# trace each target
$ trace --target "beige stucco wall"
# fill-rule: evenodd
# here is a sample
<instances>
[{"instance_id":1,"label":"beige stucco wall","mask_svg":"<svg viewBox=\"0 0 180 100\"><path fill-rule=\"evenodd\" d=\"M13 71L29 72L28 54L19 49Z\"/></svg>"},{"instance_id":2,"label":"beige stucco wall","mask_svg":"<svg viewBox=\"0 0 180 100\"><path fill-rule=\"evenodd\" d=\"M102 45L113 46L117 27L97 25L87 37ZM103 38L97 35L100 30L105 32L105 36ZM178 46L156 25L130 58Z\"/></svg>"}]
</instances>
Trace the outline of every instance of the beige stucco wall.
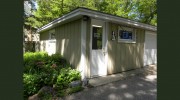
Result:
<instances>
[{"instance_id":1,"label":"beige stucco wall","mask_svg":"<svg viewBox=\"0 0 180 100\"><path fill-rule=\"evenodd\" d=\"M87 28L86 33L87 31L86 36L86 60L87 66L85 67L87 67L85 71L87 77L90 77L90 50L91 46L90 39L90 34L91 30L90 32L91 28L91 20L90 18L87 22Z\"/></svg>"},{"instance_id":2,"label":"beige stucco wall","mask_svg":"<svg viewBox=\"0 0 180 100\"><path fill-rule=\"evenodd\" d=\"M49 30L45 31L41 33L40 34L40 41L48 40L49 38Z\"/></svg>"},{"instance_id":3,"label":"beige stucco wall","mask_svg":"<svg viewBox=\"0 0 180 100\"><path fill-rule=\"evenodd\" d=\"M77 68L79 65L81 53L81 19L80 19L73 21L56 27L52 29L55 29L56 46L56 52L61 54L63 56L69 61L72 66ZM46 41L49 39L49 30L46 31L41 33L40 34L40 39L43 44L44 42L44 46L47 46L46 45L45 42ZM44 48L44 49L40 49L43 50L47 50L45 49L47 47L45 47Z\"/></svg>"},{"instance_id":4,"label":"beige stucco wall","mask_svg":"<svg viewBox=\"0 0 180 100\"><path fill-rule=\"evenodd\" d=\"M107 70L108 74L111 74L120 72L132 69L143 67L144 44L145 32L143 29L136 29L136 43L119 43L117 40L113 41L111 39L111 34L112 30L114 30L116 34L118 30L118 24L109 23L108 42L108 68ZM81 19L66 23L66 24L55 27L56 39L56 52L57 52L64 56L73 66L73 67L78 68L80 63L81 55ZM92 21L88 20L87 25L86 44L86 61L87 65L85 69L86 76L90 76L90 45L90 32L91 22ZM49 35L48 31L44 31L46 32L41 33L40 38L41 42L44 41L48 40L49 36Z\"/></svg>"},{"instance_id":5,"label":"beige stucco wall","mask_svg":"<svg viewBox=\"0 0 180 100\"><path fill-rule=\"evenodd\" d=\"M117 24L109 23L110 29L109 27L108 40L108 70L108 74L111 74L116 73L133 69L142 67L143 65L143 61L144 45L145 31L141 29L136 29L136 43L126 43L118 42L117 39L114 41L111 40L111 35L112 31L116 31L115 32L117 36L118 27L119 25Z\"/></svg>"},{"instance_id":6,"label":"beige stucco wall","mask_svg":"<svg viewBox=\"0 0 180 100\"><path fill-rule=\"evenodd\" d=\"M73 21L69 23L65 24L55 28L56 38L56 51L66 58L70 63L71 65L72 63L72 66L77 68L79 66L81 54L81 20L79 19L80 20Z\"/></svg>"},{"instance_id":7,"label":"beige stucco wall","mask_svg":"<svg viewBox=\"0 0 180 100\"><path fill-rule=\"evenodd\" d=\"M47 51L49 49L47 48L48 46L49 32L47 31L43 31L45 32L40 33L40 51Z\"/></svg>"}]
</instances>

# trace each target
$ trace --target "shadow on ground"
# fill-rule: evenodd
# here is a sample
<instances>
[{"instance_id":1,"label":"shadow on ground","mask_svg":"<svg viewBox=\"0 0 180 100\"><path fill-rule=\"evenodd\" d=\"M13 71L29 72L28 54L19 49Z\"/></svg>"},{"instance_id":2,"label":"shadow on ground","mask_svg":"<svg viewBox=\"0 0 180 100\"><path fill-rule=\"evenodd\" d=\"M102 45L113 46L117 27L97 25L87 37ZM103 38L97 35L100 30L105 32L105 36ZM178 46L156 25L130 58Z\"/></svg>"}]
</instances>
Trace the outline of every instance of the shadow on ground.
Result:
<instances>
[{"instance_id":1,"label":"shadow on ground","mask_svg":"<svg viewBox=\"0 0 180 100\"><path fill-rule=\"evenodd\" d=\"M70 95L63 98L61 99L66 100L156 100L157 94L156 96L157 92L156 86L157 88L156 81L157 83L156 76L157 75L145 75L142 74L131 77L127 78L127 79L114 82L104 85L92 88L87 88L82 91L81 92Z\"/></svg>"}]
</instances>

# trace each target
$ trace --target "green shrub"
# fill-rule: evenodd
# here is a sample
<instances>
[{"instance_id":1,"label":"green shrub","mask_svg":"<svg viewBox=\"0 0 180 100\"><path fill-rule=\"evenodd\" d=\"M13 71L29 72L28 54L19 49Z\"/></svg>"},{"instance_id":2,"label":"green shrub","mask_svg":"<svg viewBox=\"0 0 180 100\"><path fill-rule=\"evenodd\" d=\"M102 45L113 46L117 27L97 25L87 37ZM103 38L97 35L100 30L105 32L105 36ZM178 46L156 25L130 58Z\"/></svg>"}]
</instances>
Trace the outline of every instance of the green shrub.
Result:
<instances>
[{"instance_id":1,"label":"green shrub","mask_svg":"<svg viewBox=\"0 0 180 100\"><path fill-rule=\"evenodd\" d=\"M76 80L80 80L81 78L80 72L74 69L69 68L71 67L66 68L68 67L64 68L63 67L60 71L60 73L57 78L56 87L59 89L64 89L68 87L69 86L69 82L70 84L71 82Z\"/></svg>"},{"instance_id":2,"label":"green shrub","mask_svg":"<svg viewBox=\"0 0 180 100\"><path fill-rule=\"evenodd\" d=\"M41 72L37 75L39 75L39 82L40 82L42 86L53 86L53 84L55 84L57 79L58 73L58 71L51 69L49 69L49 72L45 71L47 72L43 71L45 72Z\"/></svg>"},{"instance_id":3,"label":"green shrub","mask_svg":"<svg viewBox=\"0 0 180 100\"><path fill-rule=\"evenodd\" d=\"M24 95L24 97L27 97L36 93L37 93L40 88L44 86L53 86L54 83L55 85L57 78L58 74L57 71L53 70L55 71L50 72L52 73L41 72L37 74L24 74L23 77Z\"/></svg>"},{"instance_id":4,"label":"green shrub","mask_svg":"<svg viewBox=\"0 0 180 100\"><path fill-rule=\"evenodd\" d=\"M37 70L38 72L40 68L44 66L46 62L49 58L48 54L45 52L34 52L36 53L30 52L26 52L24 55L24 72L27 73L31 73L32 74L37 72Z\"/></svg>"},{"instance_id":5,"label":"green shrub","mask_svg":"<svg viewBox=\"0 0 180 100\"><path fill-rule=\"evenodd\" d=\"M69 70L69 74L68 72L69 78L69 82L75 81L76 80L80 80L81 79L81 75L80 72L74 69Z\"/></svg>"},{"instance_id":6,"label":"green shrub","mask_svg":"<svg viewBox=\"0 0 180 100\"><path fill-rule=\"evenodd\" d=\"M63 93L61 93L63 96L64 89L66 89L69 87L69 83L76 80L80 80L81 79L80 72L74 69L72 69L70 68L70 64L59 54L54 54L50 56L45 52L34 52L36 53L30 52L28 52L24 54L24 70L23 79L24 93L24 97L28 98L27 97L34 94L38 92L40 88L41 88L44 86L56 86L54 87ZM46 97L49 98L49 96Z\"/></svg>"},{"instance_id":7,"label":"green shrub","mask_svg":"<svg viewBox=\"0 0 180 100\"><path fill-rule=\"evenodd\" d=\"M56 87L59 89L63 89L67 87L69 82L68 81L68 76L69 68L62 68L60 72L60 73L57 78Z\"/></svg>"},{"instance_id":8,"label":"green shrub","mask_svg":"<svg viewBox=\"0 0 180 100\"><path fill-rule=\"evenodd\" d=\"M62 57L59 53L55 53L57 54L52 54L50 58L52 61L59 62Z\"/></svg>"},{"instance_id":9,"label":"green shrub","mask_svg":"<svg viewBox=\"0 0 180 100\"><path fill-rule=\"evenodd\" d=\"M31 74L38 73L40 72L38 71L45 70L43 69L47 66L56 67L55 69L58 71L62 68L68 66L69 66L69 64L59 53L53 54L50 56L48 56L47 52L34 52L36 53L30 52L26 52L24 55L24 72L27 73Z\"/></svg>"},{"instance_id":10,"label":"green shrub","mask_svg":"<svg viewBox=\"0 0 180 100\"><path fill-rule=\"evenodd\" d=\"M24 97L26 97L27 99L27 97L36 93L37 93L40 88L39 84L40 86L39 82L39 78L37 74L32 74L34 75L30 74L23 74L23 83L24 93Z\"/></svg>"},{"instance_id":11,"label":"green shrub","mask_svg":"<svg viewBox=\"0 0 180 100\"><path fill-rule=\"evenodd\" d=\"M32 63L30 62L39 61L37 60L43 61L41 60L46 60L46 56L47 58L48 56L47 52L26 52L24 55L24 63L25 65L30 64Z\"/></svg>"},{"instance_id":12,"label":"green shrub","mask_svg":"<svg viewBox=\"0 0 180 100\"><path fill-rule=\"evenodd\" d=\"M61 67L65 67L68 63L65 58L64 58L58 53L54 54L52 54L49 59L49 63L53 64L57 64L56 65Z\"/></svg>"}]
</instances>

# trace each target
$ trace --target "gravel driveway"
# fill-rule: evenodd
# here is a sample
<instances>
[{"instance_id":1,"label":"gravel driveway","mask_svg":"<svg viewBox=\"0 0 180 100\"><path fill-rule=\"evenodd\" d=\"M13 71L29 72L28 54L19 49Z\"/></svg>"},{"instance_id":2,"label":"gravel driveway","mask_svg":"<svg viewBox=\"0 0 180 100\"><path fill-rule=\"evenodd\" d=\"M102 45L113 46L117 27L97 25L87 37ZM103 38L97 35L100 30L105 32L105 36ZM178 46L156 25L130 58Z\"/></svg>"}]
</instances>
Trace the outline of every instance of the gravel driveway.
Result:
<instances>
[{"instance_id":1,"label":"gravel driveway","mask_svg":"<svg viewBox=\"0 0 180 100\"><path fill-rule=\"evenodd\" d=\"M156 75L146 75L140 74L142 75L138 75L131 77L130 77L124 80L121 80L104 85L92 88L87 88L80 92L64 97L63 100L156 100L157 96L156 93L157 95Z\"/></svg>"}]
</instances>

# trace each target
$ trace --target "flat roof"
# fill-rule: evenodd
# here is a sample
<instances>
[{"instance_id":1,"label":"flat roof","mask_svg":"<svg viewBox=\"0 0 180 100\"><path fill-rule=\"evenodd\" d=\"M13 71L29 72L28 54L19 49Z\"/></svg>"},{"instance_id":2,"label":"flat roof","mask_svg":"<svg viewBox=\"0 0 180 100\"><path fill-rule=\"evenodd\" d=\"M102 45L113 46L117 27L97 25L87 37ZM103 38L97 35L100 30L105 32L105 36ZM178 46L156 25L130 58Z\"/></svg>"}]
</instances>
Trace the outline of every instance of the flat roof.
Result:
<instances>
[{"instance_id":1,"label":"flat roof","mask_svg":"<svg viewBox=\"0 0 180 100\"><path fill-rule=\"evenodd\" d=\"M72 19L79 18L85 15L86 16L88 16L92 18L100 19L105 20L111 22L120 23L126 25L130 25L130 26L144 29L152 31L157 31L157 27L155 26L143 23L128 19L124 18L119 16L113 15L106 13L94 10L93 10L86 8L82 7L78 7L78 8L66 14L59 18L58 18L51 22L43 26L37 30L37 32L41 32L46 30L49 29L50 29L58 25L68 21L71 21Z\"/></svg>"}]
</instances>

